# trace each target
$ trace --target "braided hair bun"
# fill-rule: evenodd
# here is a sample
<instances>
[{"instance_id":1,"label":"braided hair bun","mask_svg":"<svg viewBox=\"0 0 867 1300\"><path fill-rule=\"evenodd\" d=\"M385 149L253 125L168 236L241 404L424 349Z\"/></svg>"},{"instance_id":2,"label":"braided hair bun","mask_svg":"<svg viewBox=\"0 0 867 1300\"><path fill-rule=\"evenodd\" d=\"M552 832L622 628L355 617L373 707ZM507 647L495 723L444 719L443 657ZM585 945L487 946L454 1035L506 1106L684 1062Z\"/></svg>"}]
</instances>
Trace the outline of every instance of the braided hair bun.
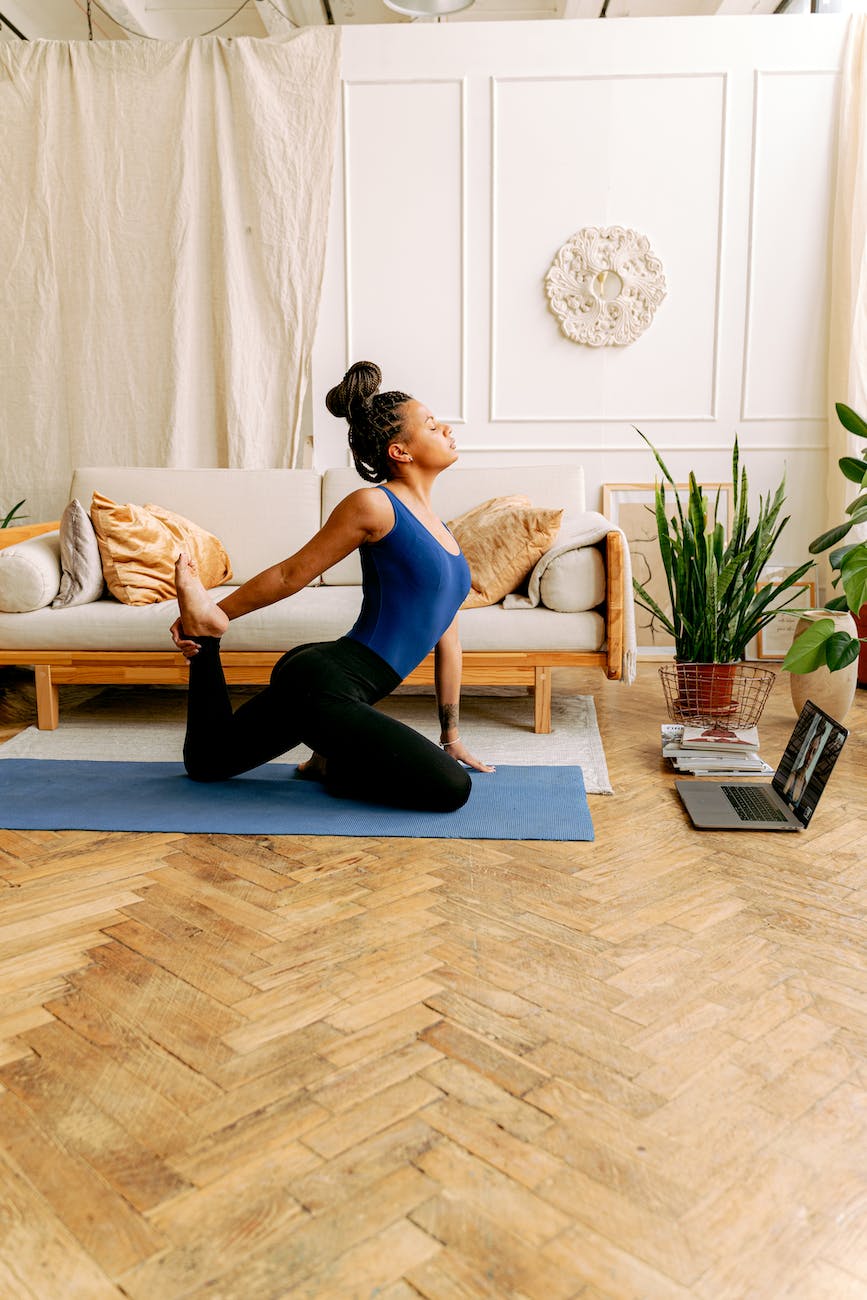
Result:
<instances>
[{"instance_id":1,"label":"braided hair bun","mask_svg":"<svg viewBox=\"0 0 867 1300\"><path fill-rule=\"evenodd\" d=\"M401 391L378 392L383 378L380 367L371 361L360 361L351 366L340 383L328 392L325 399L327 408L335 417L347 419L349 426L349 445L357 471L365 481L376 483L393 477L393 466L388 454L388 445L402 437L402 404L412 399Z\"/></svg>"},{"instance_id":2,"label":"braided hair bun","mask_svg":"<svg viewBox=\"0 0 867 1300\"><path fill-rule=\"evenodd\" d=\"M377 364L367 361L360 361L352 365L346 373L342 381L328 392L325 399L326 405L330 413L339 418L350 418L350 413L368 404L378 391L382 381L382 372Z\"/></svg>"}]
</instances>

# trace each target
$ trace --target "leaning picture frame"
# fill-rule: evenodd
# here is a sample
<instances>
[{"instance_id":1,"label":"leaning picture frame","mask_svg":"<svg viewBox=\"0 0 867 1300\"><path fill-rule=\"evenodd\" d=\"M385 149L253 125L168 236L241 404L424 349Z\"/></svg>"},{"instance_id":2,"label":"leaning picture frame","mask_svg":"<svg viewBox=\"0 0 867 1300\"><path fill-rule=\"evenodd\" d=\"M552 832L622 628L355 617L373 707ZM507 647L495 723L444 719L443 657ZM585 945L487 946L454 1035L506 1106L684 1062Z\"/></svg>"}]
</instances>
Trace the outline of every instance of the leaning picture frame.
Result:
<instances>
[{"instance_id":1,"label":"leaning picture frame","mask_svg":"<svg viewBox=\"0 0 867 1300\"><path fill-rule=\"evenodd\" d=\"M784 658L794 639L796 626L799 617L798 613L785 611L778 614L757 634L755 651L757 660L775 660L780 661ZM791 603L798 609L815 609L817 605L817 583L815 579L805 579L794 583L787 590L787 596L794 592L799 593ZM756 588L766 585L769 579L765 578Z\"/></svg>"},{"instance_id":2,"label":"leaning picture frame","mask_svg":"<svg viewBox=\"0 0 867 1300\"><path fill-rule=\"evenodd\" d=\"M606 519L623 531L629 546L634 578L643 585L664 611L670 604L659 546L654 507L656 486L651 483L610 483L602 486L602 512ZM665 660L673 657L675 648L672 639L657 617L635 604L637 653L640 658ZM733 484L712 482L701 485L710 505L711 520L717 493L727 536L731 533L733 510ZM666 486L666 507L674 511L674 490ZM676 489L684 502L689 484L677 483Z\"/></svg>"}]
</instances>

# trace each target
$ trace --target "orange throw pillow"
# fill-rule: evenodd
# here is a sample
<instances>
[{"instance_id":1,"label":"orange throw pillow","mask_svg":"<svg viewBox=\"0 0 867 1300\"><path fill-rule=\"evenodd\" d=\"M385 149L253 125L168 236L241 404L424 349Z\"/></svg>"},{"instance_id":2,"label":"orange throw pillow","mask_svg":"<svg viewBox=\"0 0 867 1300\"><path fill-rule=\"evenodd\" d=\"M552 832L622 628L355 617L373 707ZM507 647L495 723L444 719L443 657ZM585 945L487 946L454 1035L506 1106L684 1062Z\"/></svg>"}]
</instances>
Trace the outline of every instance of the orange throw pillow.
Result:
<instances>
[{"instance_id":1,"label":"orange throw pillow","mask_svg":"<svg viewBox=\"0 0 867 1300\"><path fill-rule=\"evenodd\" d=\"M110 593L121 602L130 605L145 605L175 598L174 566L178 553L184 551L195 563L203 585L212 588L229 581L232 575L229 557L217 538L186 518L157 505L119 504L98 493L94 493L91 508L91 518L97 538L104 575Z\"/></svg>"},{"instance_id":2,"label":"orange throw pillow","mask_svg":"<svg viewBox=\"0 0 867 1300\"><path fill-rule=\"evenodd\" d=\"M526 496L516 495L490 499L450 522L448 526L458 541L470 567L472 587L461 608L470 608L493 605L520 586L557 537L564 510L535 507Z\"/></svg>"}]
</instances>

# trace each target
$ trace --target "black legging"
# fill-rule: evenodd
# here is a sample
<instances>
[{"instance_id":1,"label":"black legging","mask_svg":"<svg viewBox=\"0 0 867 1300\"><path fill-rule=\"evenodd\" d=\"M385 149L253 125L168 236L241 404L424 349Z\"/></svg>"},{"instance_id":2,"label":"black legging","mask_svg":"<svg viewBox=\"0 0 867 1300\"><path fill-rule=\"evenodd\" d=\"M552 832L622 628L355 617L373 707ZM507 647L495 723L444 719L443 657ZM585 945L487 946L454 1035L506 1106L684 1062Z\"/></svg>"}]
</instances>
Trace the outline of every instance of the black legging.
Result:
<instances>
[{"instance_id":1,"label":"black legging","mask_svg":"<svg viewBox=\"0 0 867 1300\"><path fill-rule=\"evenodd\" d=\"M451 811L463 806L469 795L472 780L463 766L414 730L374 709L373 704L391 692L401 679L374 651L350 639L299 646L282 656L272 671L268 687L233 711L221 665L218 638L196 637L201 650L191 659L184 761L188 775L196 782L222 781L257 767L304 742L326 759L326 787L335 794L404 808Z\"/></svg>"}]
</instances>

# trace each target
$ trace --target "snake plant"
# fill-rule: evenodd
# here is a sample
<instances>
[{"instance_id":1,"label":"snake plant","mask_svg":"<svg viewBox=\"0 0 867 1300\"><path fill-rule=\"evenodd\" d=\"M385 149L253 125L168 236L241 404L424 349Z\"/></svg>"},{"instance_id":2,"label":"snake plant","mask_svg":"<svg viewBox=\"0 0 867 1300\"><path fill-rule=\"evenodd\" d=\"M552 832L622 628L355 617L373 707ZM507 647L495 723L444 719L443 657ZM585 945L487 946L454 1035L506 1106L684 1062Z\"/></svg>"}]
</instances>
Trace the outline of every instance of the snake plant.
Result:
<instances>
[{"instance_id":1,"label":"snake plant","mask_svg":"<svg viewBox=\"0 0 867 1300\"><path fill-rule=\"evenodd\" d=\"M664 478L655 485L655 516L660 550L672 612L665 612L637 579L633 581L637 604L654 615L674 639L676 660L695 663L726 663L744 659L747 645L768 622L799 594L795 590L783 602L778 599L812 567L810 560L778 583L758 583L789 517L780 518L785 498L785 476L773 496L759 497L758 514L752 525L748 513L748 483L746 469L739 464L739 446L735 436L732 458L733 522L729 539L719 516L720 493L717 489L712 526L709 521L709 500L691 471L684 502L667 467L648 437L636 430L652 452ZM667 517L666 490L673 494L675 513Z\"/></svg>"}]
</instances>

